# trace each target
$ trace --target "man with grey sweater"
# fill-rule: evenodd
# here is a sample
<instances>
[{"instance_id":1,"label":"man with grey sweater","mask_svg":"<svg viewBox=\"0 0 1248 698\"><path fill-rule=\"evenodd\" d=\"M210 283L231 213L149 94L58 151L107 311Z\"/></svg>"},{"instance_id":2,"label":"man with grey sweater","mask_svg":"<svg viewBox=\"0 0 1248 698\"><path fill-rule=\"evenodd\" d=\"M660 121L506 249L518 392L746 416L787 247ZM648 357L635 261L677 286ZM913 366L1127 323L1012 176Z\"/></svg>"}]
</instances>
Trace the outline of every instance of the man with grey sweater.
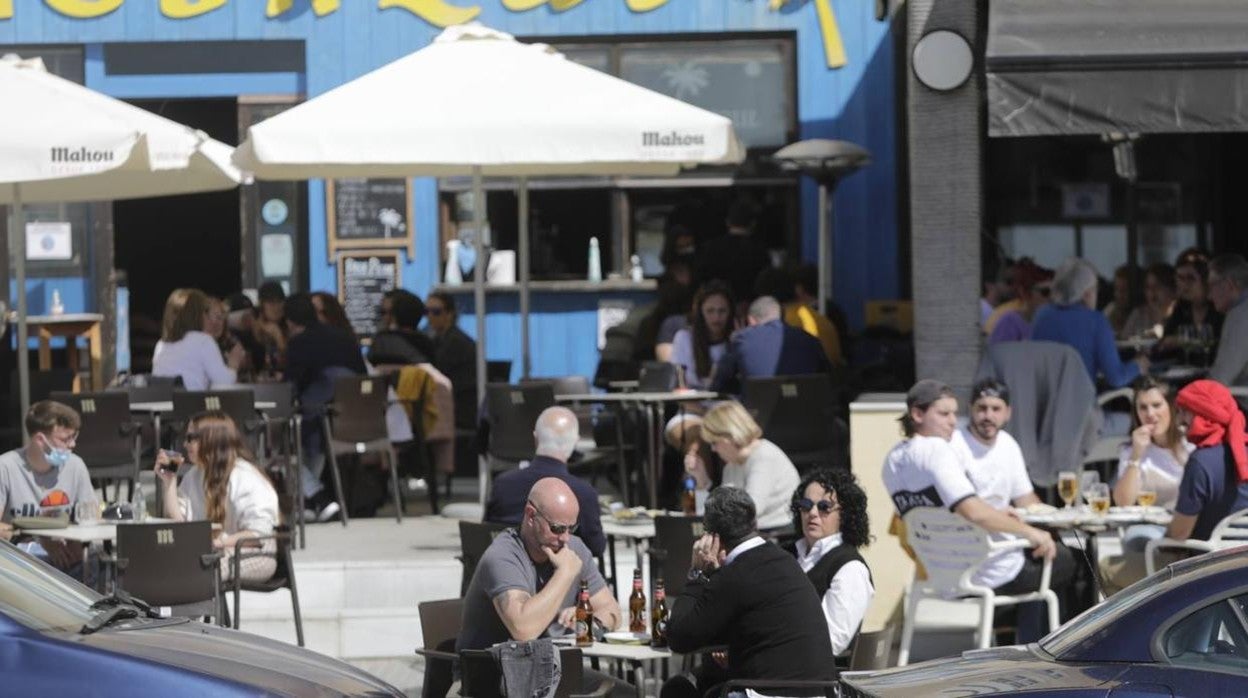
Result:
<instances>
[{"instance_id":1,"label":"man with grey sweater","mask_svg":"<svg viewBox=\"0 0 1248 698\"><path fill-rule=\"evenodd\" d=\"M1209 264L1208 289L1210 299L1217 310L1225 316L1217 353L1209 372L1209 377L1228 386L1237 385L1248 385L1248 301L1248 262L1240 254L1225 254L1212 259Z\"/></svg>"}]
</instances>

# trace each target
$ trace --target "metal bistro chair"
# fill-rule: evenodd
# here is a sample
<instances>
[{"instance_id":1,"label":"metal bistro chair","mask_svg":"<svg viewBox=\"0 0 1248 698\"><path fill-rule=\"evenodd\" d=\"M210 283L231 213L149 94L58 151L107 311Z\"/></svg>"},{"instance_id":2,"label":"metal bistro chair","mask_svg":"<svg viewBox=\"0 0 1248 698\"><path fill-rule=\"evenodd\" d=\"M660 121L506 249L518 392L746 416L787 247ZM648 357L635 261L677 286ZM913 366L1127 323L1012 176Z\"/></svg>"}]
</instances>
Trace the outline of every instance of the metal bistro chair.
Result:
<instances>
[{"instance_id":1,"label":"metal bistro chair","mask_svg":"<svg viewBox=\"0 0 1248 698\"><path fill-rule=\"evenodd\" d=\"M302 442L302 417L299 412L293 384L285 382L246 384L246 388L251 389L257 402L272 402L275 407L260 411L260 418L265 426L265 440L268 451L265 456L266 465L272 466L281 463L285 489L293 501L291 516L295 523L292 528L297 530L298 545L301 550L306 547L305 522L303 515L305 505L303 491L300 485L300 465L303 461Z\"/></svg>"},{"instance_id":2,"label":"metal bistro chair","mask_svg":"<svg viewBox=\"0 0 1248 698\"><path fill-rule=\"evenodd\" d=\"M194 416L206 411L220 411L230 416L243 439L253 453L262 453L264 449L263 421L256 410L254 394L249 388L220 390L175 392L173 396L173 410L167 421L174 430L173 444L181 451L184 447L182 440L190 421Z\"/></svg>"},{"instance_id":3,"label":"metal bistro chair","mask_svg":"<svg viewBox=\"0 0 1248 698\"><path fill-rule=\"evenodd\" d=\"M990 647L993 640L992 626L995 607L1040 600L1046 603L1050 631L1059 626L1059 610L1057 594L1050 588L1052 561L1046 559L1043 564L1038 591L1014 595L999 595L993 589L972 583L973 575L987 558L1003 550L1025 550L1031 543L1022 539L995 541L985 530L960 516L943 508L931 507L915 507L904 515L907 540L926 572L926 579L913 579L908 592L898 657L898 667L908 664L920 603L929 599L956 599L963 603L978 605L979 621L976 633L977 646L982 649Z\"/></svg>"},{"instance_id":4,"label":"metal bistro chair","mask_svg":"<svg viewBox=\"0 0 1248 698\"><path fill-rule=\"evenodd\" d=\"M123 385L110 388L107 390L127 393L131 405L151 403L172 403L175 390L181 390L182 381L180 376L156 376L148 374L132 374L127 377ZM152 453L161 446L162 416L161 411L155 410L137 418L143 435L151 434L150 443ZM144 446L143 453L150 453Z\"/></svg>"},{"instance_id":5,"label":"metal bistro chair","mask_svg":"<svg viewBox=\"0 0 1248 698\"><path fill-rule=\"evenodd\" d=\"M665 593L669 599L673 599L682 592L692 563L692 547L694 542L704 534L702 517L676 516L659 515L655 519L655 536L654 543L649 550L651 561L651 570L658 571L657 575L652 572L652 579L662 578L665 583Z\"/></svg>"},{"instance_id":6,"label":"metal bistro chair","mask_svg":"<svg viewBox=\"0 0 1248 698\"><path fill-rule=\"evenodd\" d=\"M185 617L211 616L220 624L222 620L218 566L221 554L213 549L211 523L207 521L133 523L117 526L117 587L154 607L170 607L170 615Z\"/></svg>"},{"instance_id":7,"label":"metal bistro chair","mask_svg":"<svg viewBox=\"0 0 1248 698\"><path fill-rule=\"evenodd\" d=\"M416 653L426 659L421 698L445 698L454 681L452 665L458 658L455 652L455 645L462 621L463 598L419 602L418 609L424 647L416 649Z\"/></svg>"},{"instance_id":8,"label":"metal bistro chair","mask_svg":"<svg viewBox=\"0 0 1248 698\"><path fill-rule=\"evenodd\" d=\"M844 454L847 443L847 429L836 413L836 400L830 378L824 374L746 379L744 387L742 403L756 418L766 437L784 451L797 466L821 464L840 467L849 466Z\"/></svg>"},{"instance_id":9,"label":"metal bistro chair","mask_svg":"<svg viewBox=\"0 0 1248 698\"><path fill-rule=\"evenodd\" d=\"M221 587L221 592L233 591L233 610L232 627L239 630L241 619L241 591L269 593L283 588L288 589L290 593L298 646L304 647L304 636L295 573L290 551L292 535L289 526L281 524L270 535L241 539L236 542L233 555L230 560L231 576ZM266 540L275 540L277 548L275 553L277 564L274 574L267 580L257 582L240 579L242 561L248 557L266 556L271 553L258 551L258 544Z\"/></svg>"},{"instance_id":10,"label":"metal bistro chair","mask_svg":"<svg viewBox=\"0 0 1248 698\"><path fill-rule=\"evenodd\" d=\"M132 498L134 487L140 472L140 425L131 417L128 394L121 392L77 393L53 392L50 399L69 406L79 413L82 420L75 450L87 465L90 476L103 491L110 482L117 481L116 494L119 499L122 481L128 484L127 501Z\"/></svg>"},{"instance_id":11,"label":"metal bistro chair","mask_svg":"<svg viewBox=\"0 0 1248 698\"><path fill-rule=\"evenodd\" d=\"M642 364L638 376L638 392L669 392L677 387L679 378L676 365L669 362L659 361L647 361Z\"/></svg>"},{"instance_id":12,"label":"metal bistro chair","mask_svg":"<svg viewBox=\"0 0 1248 698\"><path fill-rule=\"evenodd\" d=\"M459 654L462 675L461 694L465 698L504 698L501 670L488 650L462 650ZM561 678L555 692L555 698L606 698L614 687L614 681L607 679L590 694L575 693L581 686L583 679L583 660L580 648L560 647Z\"/></svg>"},{"instance_id":13,"label":"metal bistro chair","mask_svg":"<svg viewBox=\"0 0 1248 698\"><path fill-rule=\"evenodd\" d=\"M333 381L333 396L324 416L324 434L328 459L336 492L341 508L341 520L344 527L348 524L348 507L344 497L338 455L360 455L371 452L381 454L390 470L396 520L401 524L403 511L403 494L398 475L399 462L387 430L386 413L388 404L387 391L389 384L385 377L352 375L336 377Z\"/></svg>"},{"instance_id":14,"label":"metal bistro chair","mask_svg":"<svg viewBox=\"0 0 1248 698\"><path fill-rule=\"evenodd\" d=\"M1215 527L1207 540L1177 540L1169 538L1161 538L1150 540L1145 547L1145 562L1147 574L1151 575L1158 569L1159 551L1166 550L1183 551L1192 556L1248 543L1248 509L1230 514L1221 520Z\"/></svg>"}]
</instances>

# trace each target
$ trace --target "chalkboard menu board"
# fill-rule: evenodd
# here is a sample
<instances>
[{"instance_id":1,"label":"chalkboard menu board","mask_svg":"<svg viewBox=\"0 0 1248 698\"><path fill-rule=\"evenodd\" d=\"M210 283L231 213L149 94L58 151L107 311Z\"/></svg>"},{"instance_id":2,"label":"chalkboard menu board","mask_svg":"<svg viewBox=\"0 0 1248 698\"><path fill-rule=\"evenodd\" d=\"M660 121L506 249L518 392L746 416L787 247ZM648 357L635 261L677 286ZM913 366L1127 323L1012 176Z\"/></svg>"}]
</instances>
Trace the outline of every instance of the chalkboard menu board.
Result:
<instances>
[{"instance_id":1,"label":"chalkboard menu board","mask_svg":"<svg viewBox=\"0 0 1248 698\"><path fill-rule=\"evenodd\" d=\"M401 286L401 251L373 251L342 251L338 257L338 298L357 334L363 338L370 337L376 333L378 309L385 293Z\"/></svg>"},{"instance_id":2,"label":"chalkboard menu board","mask_svg":"<svg viewBox=\"0 0 1248 698\"><path fill-rule=\"evenodd\" d=\"M409 179L403 178L382 178L376 179L348 178L328 181L326 185L328 243L328 251L331 262L337 250L345 248L407 248L410 255L414 255L413 213Z\"/></svg>"}]
</instances>

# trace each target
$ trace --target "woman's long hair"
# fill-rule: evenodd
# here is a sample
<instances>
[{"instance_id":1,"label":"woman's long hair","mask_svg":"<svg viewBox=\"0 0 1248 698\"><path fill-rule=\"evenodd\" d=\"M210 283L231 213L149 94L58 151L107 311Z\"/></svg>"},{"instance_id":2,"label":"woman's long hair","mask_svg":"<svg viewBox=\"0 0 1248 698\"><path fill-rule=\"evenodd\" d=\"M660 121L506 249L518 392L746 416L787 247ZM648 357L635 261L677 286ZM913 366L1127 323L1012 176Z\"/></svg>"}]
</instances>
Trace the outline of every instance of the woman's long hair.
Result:
<instances>
[{"instance_id":1,"label":"woman's long hair","mask_svg":"<svg viewBox=\"0 0 1248 698\"><path fill-rule=\"evenodd\" d=\"M717 342L712 341L709 328L702 314L702 307L706 300L714 296L721 296L727 301L729 316L727 321L728 325L725 329L725 337L720 341L726 341L733 319L735 304L730 287L722 281L712 280L702 285L695 294L690 313L689 324L691 328L695 374L701 378L709 377L714 364L710 356L710 346Z\"/></svg>"},{"instance_id":2,"label":"woman's long hair","mask_svg":"<svg viewBox=\"0 0 1248 698\"><path fill-rule=\"evenodd\" d=\"M1142 394L1150 390L1158 390L1165 399L1170 412L1170 423L1163 437L1164 441L1163 448L1172 452L1179 463L1184 463L1186 458L1183 446L1184 439L1180 429L1177 417L1174 392L1169 384L1150 376L1140 376L1131 385L1133 391L1131 405L1131 426L1132 432L1141 425L1137 405L1137 401Z\"/></svg>"},{"instance_id":3,"label":"woman's long hair","mask_svg":"<svg viewBox=\"0 0 1248 698\"><path fill-rule=\"evenodd\" d=\"M162 322L162 340L166 342L181 341L189 331L203 331L205 318L210 306L210 299L203 291L191 288L180 288L171 292L165 305Z\"/></svg>"},{"instance_id":4,"label":"woman's long hair","mask_svg":"<svg viewBox=\"0 0 1248 698\"><path fill-rule=\"evenodd\" d=\"M229 478L238 459L253 460L243 440L236 425L229 415L221 411L207 411L197 415L190 420L187 431L198 436L198 466L203 470L206 517L209 521L224 524Z\"/></svg>"},{"instance_id":5,"label":"woman's long hair","mask_svg":"<svg viewBox=\"0 0 1248 698\"><path fill-rule=\"evenodd\" d=\"M803 498L805 491L810 484L817 483L826 491L835 494L840 511L840 531L843 543L858 548L868 545L871 539L867 509L867 496L851 472L837 469L821 469L808 473L801 481L792 497L791 506L795 511L798 501ZM795 530L802 531L801 514L794 512Z\"/></svg>"}]
</instances>

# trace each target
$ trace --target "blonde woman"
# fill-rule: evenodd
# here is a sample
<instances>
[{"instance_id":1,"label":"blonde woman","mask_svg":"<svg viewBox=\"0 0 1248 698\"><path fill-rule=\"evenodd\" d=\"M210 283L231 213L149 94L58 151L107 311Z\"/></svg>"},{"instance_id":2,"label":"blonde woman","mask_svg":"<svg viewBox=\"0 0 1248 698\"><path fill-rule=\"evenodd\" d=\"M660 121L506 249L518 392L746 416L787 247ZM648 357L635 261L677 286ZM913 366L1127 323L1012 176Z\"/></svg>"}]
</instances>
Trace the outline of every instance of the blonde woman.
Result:
<instances>
[{"instance_id":1,"label":"blonde woman","mask_svg":"<svg viewBox=\"0 0 1248 698\"><path fill-rule=\"evenodd\" d=\"M246 357L246 352L239 344L235 344L224 359L216 339L207 332L214 326L212 300L199 289L175 289L166 302L162 325L162 337L155 347L152 363L154 376L180 376L186 390L206 390L213 387L236 384L238 369Z\"/></svg>"},{"instance_id":2,"label":"blonde woman","mask_svg":"<svg viewBox=\"0 0 1248 698\"><path fill-rule=\"evenodd\" d=\"M237 427L229 416L220 411L208 411L192 417L185 436L186 461L194 466L177 483L176 465L168 452L158 450L154 468L165 513L175 521L206 520L221 526L215 534L214 546L226 555L222 559L223 575L228 578L232 573L230 558L239 539L272 534L280 519L277 493L263 472L250 462ZM257 582L267 580L276 571L276 557L269 555L248 557L242 561L240 576L243 580ZM271 539L262 546L263 552L274 552L277 548Z\"/></svg>"},{"instance_id":3,"label":"blonde woman","mask_svg":"<svg viewBox=\"0 0 1248 698\"><path fill-rule=\"evenodd\" d=\"M734 401L724 401L713 406L702 418L700 437L725 463L720 484L743 488L756 504L758 529L792 529L791 498L801 479L797 470L786 454L776 445L762 437L762 430L742 405ZM709 489L711 482L705 460L692 449L686 456L686 471L695 478L699 489Z\"/></svg>"}]
</instances>

